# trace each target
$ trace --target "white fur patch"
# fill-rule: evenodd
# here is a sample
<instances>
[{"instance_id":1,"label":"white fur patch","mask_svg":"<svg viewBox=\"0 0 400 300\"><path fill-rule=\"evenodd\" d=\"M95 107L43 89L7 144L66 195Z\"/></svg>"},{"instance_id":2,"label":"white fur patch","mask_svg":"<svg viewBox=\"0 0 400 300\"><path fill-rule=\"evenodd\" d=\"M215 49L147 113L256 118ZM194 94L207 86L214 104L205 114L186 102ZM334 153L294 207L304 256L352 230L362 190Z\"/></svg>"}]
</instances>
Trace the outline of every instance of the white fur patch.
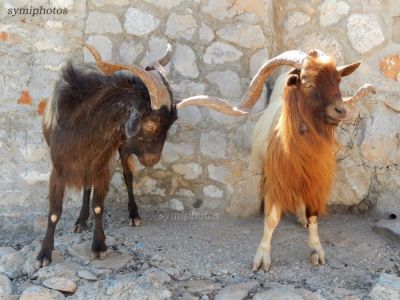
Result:
<instances>
[{"instance_id":1,"label":"white fur patch","mask_svg":"<svg viewBox=\"0 0 400 300\"><path fill-rule=\"evenodd\" d=\"M101 207L97 206L99 207L95 207L94 210L94 212L97 214L101 213Z\"/></svg>"},{"instance_id":2,"label":"white fur patch","mask_svg":"<svg viewBox=\"0 0 400 300\"><path fill-rule=\"evenodd\" d=\"M54 223L58 220L58 216L56 214L52 214L50 218L53 223Z\"/></svg>"},{"instance_id":3,"label":"white fur patch","mask_svg":"<svg viewBox=\"0 0 400 300\"><path fill-rule=\"evenodd\" d=\"M250 159L250 166L251 170L257 172L261 172L263 166L264 156L266 152L267 145L271 131L272 127L275 127L279 119L282 103L283 91L286 83L287 77L287 72L281 74L276 81L268 106L264 111L259 119L256 124L253 131L251 141L252 147Z\"/></svg>"}]
</instances>

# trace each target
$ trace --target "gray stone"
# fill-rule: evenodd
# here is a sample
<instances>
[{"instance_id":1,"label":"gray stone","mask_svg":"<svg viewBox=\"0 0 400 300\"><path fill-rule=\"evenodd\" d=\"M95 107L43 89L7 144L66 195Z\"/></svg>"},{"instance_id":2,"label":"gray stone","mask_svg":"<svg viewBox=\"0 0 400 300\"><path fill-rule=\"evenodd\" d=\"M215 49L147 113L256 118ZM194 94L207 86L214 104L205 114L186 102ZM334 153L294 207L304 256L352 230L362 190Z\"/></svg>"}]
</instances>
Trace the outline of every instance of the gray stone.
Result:
<instances>
[{"instance_id":1,"label":"gray stone","mask_svg":"<svg viewBox=\"0 0 400 300\"><path fill-rule=\"evenodd\" d=\"M112 43L110 39L108 37L100 35L92 35L86 40L86 44L87 43L94 47L101 55L103 60L111 60L112 56ZM94 58L93 57L86 48L83 48L84 57L84 61L87 62L95 62Z\"/></svg>"},{"instance_id":2,"label":"gray stone","mask_svg":"<svg viewBox=\"0 0 400 300\"><path fill-rule=\"evenodd\" d=\"M200 40L208 43L212 41L214 39L215 35L211 27L210 27L206 24L205 23L201 23L199 30L199 38Z\"/></svg>"},{"instance_id":3,"label":"gray stone","mask_svg":"<svg viewBox=\"0 0 400 300\"><path fill-rule=\"evenodd\" d=\"M181 201L175 198L174 198L169 201L169 206L172 210L180 212L180 211L184 211L184 206Z\"/></svg>"},{"instance_id":4,"label":"gray stone","mask_svg":"<svg viewBox=\"0 0 400 300\"><path fill-rule=\"evenodd\" d=\"M215 291L221 289L221 285L219 283L215 283L211 281L207 280L188 280L184 285L184 289L189 292L192 293L205 293Z\"/></svg>"},{"instance_id":5,"label":"gray stone","mask_svg":"<svg viewBox=\"0 0 400 300\"><path fill-rule=\"evenodd\" d=\"M207 166L209 177L214 180L222 183L226 183L229 177L229 170L224 166L216 166L212 164L211 164Z\"/></svg>"},{"instance_id":6,"label":"gray stone","mask_svg":"<svg viewBox=\"0 0 400 300\"><path fill-rule=\"evenodd\" d=\"M292 291L288 289L274 288L273 288L267 291L255 294L256 295L252 298L255 300L303 300L303 298Z\"/></svg>"},{"instance_id":7,"label":"gray stone","mask_svg":"<svg viewBox=\"0 0 400 300\"><path fill-rule=\"evenodd\" d=\"M121 63L128 64L134 64L134 63L139 55L141 54L144 49L142 44L140 43L135 43L131 41L127 42L122 42L119 48L119 55Z\"/></svg>"},{"instance_id":8,"label":"gray stone","mask_svg":"<svg viewBox=\"0 0 400 300\"><path fill-rule=\"evenodd\" d=\"M215 159L220 158L225 158L226 142L226 136L221 132L213 130L207 133L203 133L201 134L200 143L200 149L202 154L208 156L209 156Z\"/></svg>"},{"instance_id":9,"label":"gray stone","mask_svg":"<svg viewBox=\"0 0 400 300\"><path fill-rule=\"evenodd\" d=\"M80 270L77 272L77 276L83 279L91 281L96 281L98 278L92 273L86 270Z\"/></svg>"},{"instance_id":10,"label":"gray stone","mask_svg":"<svg viewBox=\"0 0 400 300\"><path fill-rule=\"evenodd\" d=\"M241 174L237 175L235 174L229 176L236 176L243 179L238 182L233 183L234 187L233 189L231 185L228 185L228 197L230 200L229 204L225 206L225 211L229 214L233 216L246 217L258 215L261 211L261 207L262 201L260 201L260 190L261 174ZM232 179L230 179L231 183L232 185Z\"/></svg>"},{"instance_id":11,"label":"gray stone","mask_svg":"<svg viewBox=\"0 0 400 300\"><path fill-rule=\"evenodd\" d=\"M243 54L238 50L234 47L228 44L220 42L214 42L207 48L205 53L203 57L204 62L208 64L222 64L238 60Z\"/></svg>"},{"instance_id":12,"label":"gray stone","mask_svg":"<svg viewBox=\"0 0 400 300\"><path fill-rule=\"evenodd\" d=\"M42 182L48 182L50 176L50 172L42 173L40 173L34 170L28 170L26 171L21 173L20 178L21 178L26 181L29 185L33 185Z\"/></svg>"},{"instance_id":13,"label":"gray stone","mask_svg":"<svg viewBox=\"0 0 400 300\"><path fill-rule=\"evenodd\" d=\"M156 180L147 176L141 176L138 181L134 181L133 185L134 187L135 192L139 195L145 195L149 194L152 195L165 196L166 192L165 188L162 188L158 187L159 181Z\"/></svg>"},{"instance_id":14,"label":"gray stone","mask_svg":"<svg viewBox=\"0 0 400 300\"><path fill-rule=\"evenodd\" d=\"M202 115L199 108L195 106L188 106L190 107L186 107L181 110L180 111L179 117L177 123L181 125L184 129L189 130L195 128L198 123L202 120Z\"/></svg>"},{"instance_id":15,"label":"gray stone","mask_svg":"<svg viewBox=\"0 0 400 300\"><path fill-rule=\"evenodd\" d=\"M209 82L217 85L222 95L228 98L240 98L242 93L239 76L234 71L230 70L224 71L215 71L207 75L206 78Z\"/></svg>"},{"instance_id":16,"label":"gray stone","mask_svg":"<svg viewBox=\"0 0 400 300\"><path fill-rule=\"evenodd\" d=\"M375 285L371 291L369 295L370 299L373 300L389 300L400 299L400 277L383 273L382 273L378 279L377 283Z\"/></svg>"},{"instance_id":17,"label":"gray stone","mask_svg":"<svg viewBox=\"0 0 400 300\"><path fill-rule=\"evenodd\" d=\"M176 71L182 75L187 77L196 78L199 76L199 71L197 66L195 53L193 51L189 46L178 44L176 48L174 56L172 60L172 64L173 64Z\"/></svg>"},{"instance_id":18,"label":"gray stone","mask_svg":"<svg viewBox=\"0 0 400 300\"><path fill-rule=\"evenodd\" d=\"M347 30L348 36L353 47L356 50L360 53L363 54L373 49L377 46L383 43L385 39L381 26L376 15L370 14L354 14L349 17L347 25Z\"/></svg>"},{"instance_id":19,"label":"gray stone","mask_svg":"<svg viewBox=\"0 0 400 300\"><path fill-rule=\"evenodd\" d=\"M198 26L195 19L190 15L180 15L173 13L169 17L167 21L165 34L170 37L176 39L183 38L187 40L190 40L197 29Z\"/></svg>"},{"instance_id":20,"label":"gray stone","mask_svg":"<svg viewBox=\"0 0 400 300\"><path fill-rule=\"evenodd\" d=\"M8 296L12 294L12 287L10 279L6 276L2 274L0 274L0 298Z\"/></svg>"},{"instance_id":21,"label":"gray stone","mask_svg":"<svg viewBox=\"0 0 400 300\"><path fill-rule=\"evenodd\" d=\"M318 33L314 33L304 36L301 40L300 49L307 52L316 48L333 57L338 65L344 64L344 57L342 48L339 42L334 38L326 34L323 35Z\"/></svg>"},{"instance_id":22,"label":"gray stone","mask_svg":"<svg viewBox=\"0 0 400 300\"><path fill-rule=\"evenodd\" d=\"M149 3L157 6L163 8L170 9L173 7L180 5L183 0L143 0Z\"/></svg>"},{"instance_id":23,"label":"gray stone","mask_svg":"<svg viewBox=\"0 0 400 300\"><path fill-rule=\"evenodd\" d=\"M183 80L181 80L181 81L173 83L172 82L172 86L174 93L177 97L184 98L191 96L204 94L206 85L197 81ZM180 119L181 115L179 115Z\"/></svg>"},{"instance_id":24,"label":"gray stone","mask_svg":"<svg viewBox=\"0 0 400 300\"><path fill-rule=\"evenodd\" d=\"M0 247L0 258L2 258L2 257L12 253L14 253L17 251L14 248L10 247Z\"/></svg>"},{"instance_id":25,"label":"gray stone","mask_svg":"<svg viewBox=\"0 0 400 300\"><path fill-rule=\"evenodd\" d=\"M65 299L64 295L60 292L55 290L51 290L40 286L31 286L23 291L19 299L22 300L60 300Z\"/></svg>"},{"instance_id":26,"label":"gray stone","mask_svg":"<svg viewBox=\"0 0 400 300\"><path fill-rule=\"evenodd\" d=\"M241 300L245 299L248 295L249 291L257 287L258 285L258 281L254 280L252 281L239 283L237 284L229 285L225 287L220 291L219 291L215 297L215 300Z\"/></svg>"},{"instance_id":27,"label":"gray stone","mask_svg":"<svg viewBox=\"0 0 400 300\"><path fill-rule=\"evenodd\" d=\"M400 130L399 114L382 106L375 108L374 116L370 119L361 124L359 135L360 139L358 142L360 146L360 151L364 158L371 162L380 163L384 165L388 165L395 164L400 161L400 152L397 151L398 139L397 134Z\"/></svg>"},{"instance_id":28,"label":"gray stone","mask_svg":"<svg viewBox=\"0 0 400 300\"><path fill-rule=\"evenodd\" d=\"M85 31L88 33L100 33L98 34L110 33L117 34L122 32L122 30L120 22L116 16L112 14L108 13L94 12L90 12L86 20L86 24Z\"/></svg>"},{"instance_id":29,"label":"gray stone","mask_svg":"<svg viewBox=\"0 0 400 300\"><path fill-rule=\"evenodd\" d=\"M2 273L12 280L22 275L31 275L35 270L35 255L32 251L24 250L20 250L20 251L8 254L0 258L0 273Z\"/></svg>"},{"instance_id":30,"label":"gray stone","mask_svg":"<svg viewBox=\"0 0 400 300\"><path fill-rule=\"evenodd\" d=\"M297 12L292 12L288 14L285 21L284 26L287 32L288 31L289 32L305 24L310 21L310 17L306 14L301 12L299 12L295 11Z\"/></svg>"},{"instance_id":31,"label":"gray stone","mask_svg":"<svg viewBox=\"0 0 400 300\"><path fill-rule=\"evenodd\" d=\"M208 185L203 188L203 191L204 195L209 197L216 198L222 198L223 196L223 190L222 190L217 187L213 185Z\"/></svg>"},{"instance_id":32,"label":"gray stone","mask_svg":"<svg viewBox=\"0 0 400 300\"><path fill-rule=\"evenodd\" d=\"M386 238L400 246L400 221L398 220L381 220L374 224L373 229L377 232L379 233Z\"/></svg>"},{"instance_id":33,"label":"gray stone","mask_svg":"<svg viewBox=\"0 0 400 300\"><path fill-rule=\"evenodd\" d=\"M269 53L268 49L260 49L254 54L250 57L250 74L252 78L258 71L263 64L268 61L269 57Z\"/></svg>"},{"instance_id":34,"label":"gray stone","mask_svg":"<svg viewBox=\"0 0 400 300\"><path fill-rule=\"evenodd\" d=\"M132 255L125 253L120 254L116 252L112 252L107 255L105 259L101 260L94 260L91 265L97 268L106 269L118 270L122 268L128 264L132 259Z\"/></svg>"},{"instance_id":35,"label":"gray stone","mask_svg":"<svg viewBox=\"0 0 400 300\"><path fill-rule=\"evenodd\" d=\"M201 166L197 163L191 162L190 163L182 164L178 164L172 165L172 169L176 172L182 175L184 175L184 178L188 180L192 180L197 178L201 175L203 170Z\"/></svg>"},{"instance_id":36,"label":"gray stone","mask_svg":"<svg viewBox=\"0 0 400 300\"><path fill-rule=\"evenodd\" d=\"M236 24L227 26L221 29L216 32L219 37L225 40L236 44L242 47L250 49L255 49L262 48L265 42L265 38L261 28L259 25L252 25L241 23Z\"/></svg>"},{"instance_id":37,"label":"gray stone","mask_svg":"<svg viewBox=\"0 0 400 300\"><path fill-rule=\"evenodd\" d=\"M71 280L66 278L60 277L52 277L52 278L45 280L43 283L44 286L51 289L56 290L63 292L73 293L76 291L77 287L74 281Z\"/></svg>"},{"instance_id":38,"label":"gray stone","mask_svg":"<svg viewBox=\"0 0 400 300\"><path fill-rule=\"evenodd\" d=\"M88 241L77 244L74 244L74 245L68 248L68 252L71 256L79 258L82 262L86 262L90 261L91 253L91 241Z\"/></svg>"},{"instance_id":39,"label":"gray stone","mask_svg":"<svg viewBox=\"0 0 400 300\"><path fill-rule=\"evenodd\" d=\"M235 16L235 20L239 21L240 22L248 24L255 25L261 21L259 16L256 13L252 12L247 12L242 14L241 14L236 17Z\"/></svg>"},{"instance_id":40,"label":"gray stone","mask_svg":"<svg viewBox=\"0 0 400 300\"><path fill-rule=\"evenodd\" d=\"M129 0L92 0L92 1L97 7L101 7L107 5L113 5L120 6L124 6L129 4Z\"/></svg>"},{"instance_id":41,"label":"gray stone","mask_svg":"<svg viewBox=\"0 0 400 300\"><path fill-rule=\"evenodd\" d=\"M232 1L230 0L209 0L208 2L207 0L207 5L202 6L201 9L204 12L209 14L215 18L221 21L229 17L233 17L235 15L235 11L232 7Z\"/></svg>"},{"instance_id":42,"label":"gray stone","mask_svg":"<svg viewBox=\"0 0 400 300\"><path fill-rule=\"evenodd\" d=\"M320 22L321 26L328 26L332 25L336 23L346 15L348 14L350 7L347 3L343 1L333 0L325 0L322 4L320 8Z\"/></svg>"},{"instance_id":43,"label":"gray stone","mask_svg":"<svg viewBox=\"0 0 400 300\"><path fill-rule=\"evenodd\" d=\"M71 280L75 280L79 279L76 276L76 271L69 268L67 265L59 263L55 263L53 260L53 263L48 266L42 268L37 271L34 275L37 279L37 280L42 282L48 279L55 277L61 277L66 278Z\"/></svg>"},{"instance_id":44,"label":"gray stone","mask_svg":"<svg viewBox=\"0 0 400 300\"><path fill-rule=\"evenodd\" d=\"M154 37L150 39L148 44L146 53L143 59L140 64L141 66L145 67L150 63L164 56L165 52L166 51L168 42L165 38Z\"/></svg>"},{"instance_id":45,"label":"gray stone","mask_svg":"<svg viewBox=\"0 0 400 300\"><path fill-rule=\"evenodd\" d=\"M139 36L143 36L148 34L155 30L159 26L160 22L157 18L147 12L135 8L129 7L125 15L125 19L124 28L127 33L132 35Z\"/></svg>"},{"instance_id":46,"label":"gray stone","mask_svg":"<svg viewBox=\"0 0 400 300\"><path fill-rule=\"evenodd\" d=\"M174 162L180 158L182 159L189 158L194 152L194 146L190 144L181 143L177 144L174 144L167 142L164 144L163 153L163 160L168 163Z\"/></svg>"},{"instance_id":47,"label":"gray stone","mask_svg":"<svg viewBox=\"0 0 400 300\"><path fill-rule=\"evenodd\" d=\"M139 278L136 272L123 275L118 275L102 280L97 281L93 283L89 283L79 287L74 295L70 298L74 300L83 299L96 299L100 300L113 299L119 299L123 300L134 299L170 299L172 295L170 291L163 286L163 284L171 281L171 278L166 273L154 268L151 268L145 271Z\"/></svg>"}]
</instances>

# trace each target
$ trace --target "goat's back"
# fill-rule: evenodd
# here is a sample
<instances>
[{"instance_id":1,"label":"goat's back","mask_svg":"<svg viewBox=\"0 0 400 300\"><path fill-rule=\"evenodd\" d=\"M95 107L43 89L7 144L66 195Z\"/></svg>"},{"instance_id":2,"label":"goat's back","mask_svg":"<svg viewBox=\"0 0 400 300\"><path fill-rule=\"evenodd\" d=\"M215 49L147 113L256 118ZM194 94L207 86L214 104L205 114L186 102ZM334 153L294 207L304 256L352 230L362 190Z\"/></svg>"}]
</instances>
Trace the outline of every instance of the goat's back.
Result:
<instances>
[{"instance_id":1,"label":"goat's back","mask_svg":"<svg viewBox=\"0 0 400 300\"><path fill-rule=\"evenodd\" d=\"M251 169L259 174L262 170L266 151L271 130L275 127L279 118L282 106L282 100L284 87L286 83L287 77L287 73L282 73L277 79L268 105L257 122L255 126L252 134L251 143L252 144L251 151L250 161Z\"/></svg>"}]
</instances>

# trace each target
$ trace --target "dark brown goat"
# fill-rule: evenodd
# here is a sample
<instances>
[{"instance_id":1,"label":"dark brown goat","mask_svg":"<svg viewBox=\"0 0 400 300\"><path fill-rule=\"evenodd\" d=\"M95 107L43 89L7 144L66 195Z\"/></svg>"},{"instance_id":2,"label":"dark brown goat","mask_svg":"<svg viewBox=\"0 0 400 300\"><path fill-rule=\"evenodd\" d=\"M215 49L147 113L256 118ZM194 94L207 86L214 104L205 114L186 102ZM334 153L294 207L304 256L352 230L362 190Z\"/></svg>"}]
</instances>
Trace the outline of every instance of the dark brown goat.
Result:
<instances>
[{"instance_id":1,"label":"dark brown goat","mask_svg":"<svg viewBox=\"0 0 400 300\"><path fill-rule=\"evenodd\" d=\"M136 66L128 66L103 62L97 51L89 45L84 45L92 52L101 71L86 67L76 68L69 63L63 71L62 76L56 85L54 96L47 106L43 122L43 129L46 141L49 146L53 166L49 182L49 210L47 231L37 258L38 267L48 265L51 261L51 255L54 244L54 232L62 213L62 206L65 188L72 187L85 190L85 198L90 196L89 190L93 187L92 206L95 218L95 225L91 250L93 258L103 258L107 250L102 222L104 207L104 200L109 188L110 175L109 164L114 153L119 150L122 157L124 171L128 169L124 163L129 154L135 154L144 166L152 166L159 161L168 130L177 118L177 108L189 105L205 106L230 115L242 115L246 113L233 108L223 100L206 96L187 98L176 104L164 72L165 57L158 62L154 62L145 70ZM137 77L113 73L121 70L127 70ZM131 183L131 177L125 179Z\"/></svg>"}]
</instances>

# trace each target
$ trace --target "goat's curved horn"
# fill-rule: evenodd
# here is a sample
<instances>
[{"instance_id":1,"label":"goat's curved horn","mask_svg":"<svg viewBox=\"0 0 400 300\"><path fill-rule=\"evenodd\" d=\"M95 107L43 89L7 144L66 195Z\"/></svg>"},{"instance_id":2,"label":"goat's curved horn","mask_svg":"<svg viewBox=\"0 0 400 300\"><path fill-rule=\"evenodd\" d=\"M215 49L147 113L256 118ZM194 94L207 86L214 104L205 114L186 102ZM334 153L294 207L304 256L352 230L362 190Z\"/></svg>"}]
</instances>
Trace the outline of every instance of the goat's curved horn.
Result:
<instances>
[{"instance_id":1,"label":"goat's curved horn","mask_svg":"<svg viewBox=\"0 0 400 300\"><path fill-rule=\"evenodd\" d=\"M277 67L282 66L291 66L297 68L301 67L305 59L309 56L305 53L301 51L293 50L283 52L283 53L271 59L265 63L259 70L252 80L246 92L244 95L243 95L240 106L234 109L241 111L249 111L255 104L260 97L262 92L265 81L268 77Z\"/></svg>"},{"instance_id":2,"label":"goat's curved horn","mask_svg":"<svg viewBox=\"0 0 400 300\"><path fill-rule=\"evenodd\" d=\"M329 56L322 51L318 49L314 49L310 51L309 50L308 55L311 57L316 58L321 57L319 58L327 57Z\"/></svg>"},{"instance_id":3,"label":"goat's curved horn","mask_svg":"<svg viewBox=\"0 0 400 300\"><path fill-rule=\"evenodd\" d=\"M137 66L131 65L114 64L103 61L99 52L92 46L86 43L82 43L90 52L93 56L98 66L103 73L107 75L110 75L117 71L126 70L130 72L141 79L147 88L150 94L151 106L153 110L157 110L164 106L171 110L172 103L169 91L163 84L160 79L155 76L149 72ZM166 57L164 56L161 60L162 60Z\"/></svg>"},{"instance_id":4,"label":"goat's curved horn","mask_svg":"<svg viewBox=\"0 0 400 300\"><path fill-rule=\"evenodd\" d=\"M370 84L365 84L357 90L357 92L351 97L347 97L343 98L344 103L347 104L353 103L359 100L364 97L369 93L371 93L376 94L376 90L375 87Z\"/></svg>"},{"instance_id":5,"label":"goat's curved horn","mask_svg":"<svg viewBox=\"0 0 400 300\"><path fill-rule=\"evenodd\" d=\"M240 116L248 114L248 112L239 109L231 106L228 102L222 99L216 97L212 97L204 95L198 95L200 96L195 96L187 98L181 100L177 100L177 104L176 106L178 110L185 107L194 105L197 106L201 106L206 107L225 114L233 116Z\"/></svg>"}]
</instances>

